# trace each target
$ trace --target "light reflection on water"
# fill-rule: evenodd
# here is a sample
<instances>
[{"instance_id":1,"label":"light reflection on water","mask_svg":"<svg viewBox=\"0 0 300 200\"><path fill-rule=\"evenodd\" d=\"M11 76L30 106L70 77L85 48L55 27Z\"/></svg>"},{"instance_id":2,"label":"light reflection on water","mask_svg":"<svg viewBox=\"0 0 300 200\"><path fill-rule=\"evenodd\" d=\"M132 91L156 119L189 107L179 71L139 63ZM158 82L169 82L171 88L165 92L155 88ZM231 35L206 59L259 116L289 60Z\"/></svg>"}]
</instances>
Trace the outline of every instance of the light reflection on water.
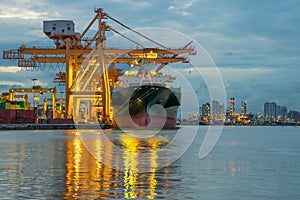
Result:
<instances>
[{"instance_id":1,"label":"light reflection on water","mask_svg":"<svg viewBox=\"0 0 300 200\"><path fill-rule=\"evenodd\" d=\"M89 146L96 150L91 153L87 150L86 145L73 130L63 131L59 130L47 131L0 131L0 199L124 199L128 198L139 199L272 199L298 199L300 193L299 189L300 181L300 162L299 151L300 141L299 128L246 127L226 127L218 143L209 156L202 160L196 158L205 133L205 128L201 128L193 144L183 156L175 162L168 166L160 169L158 161L159 157L157 151L168 139L168 135L151 140L147 142L139 140L127 134L112 132L108 135L113 141L123 148L122 152L117 151L112 147L112 143L102 144L101 137L87 140ZM113 164L122 166L123 171L112 168L97 161L100 159ZM148 172L139 173L145 166L149 168ZM143 156L143 151L147 151L147 160ZM114 159L121 156L122 160Z\"/></svg>"},{"instance_id":2,"label":"light reflection on water","mask_svg":"<svg viewBox=\"0 0 300 200\"><path fill-rule=\"evenodd\" d=\"M114 159L115 154L120 152L115 151L111 143L102 144L101 137L92 138L89 140L85 140L84 144L79 136L74 136L72 140L68 140L66 144L66 184L67 190L65 194L66 198L90 198L94 199L99 198L143 198L152 199L157 198L166 194L168 183L167 172L169 171L167 166L163 171L164 172L157 175L157 151L163 139L153 139L146 142L138 139L127 134L119 134L115 139L123 149L122 160ZM147 147L147 151L150 151L150 156L147 163L139 163L141 154L140 150ZM99 162L99 159L107 161L104 163L120 162L119 165L123 165L123 171L117 170ZM144 173L140 173L140 165L143 166L148 166L150 170ZM86 149L86 145L94 149L93 154ZM73 131L66 134L74 135ZM93 155L96 151L97 155ZM100 148L105 148L105 152L104 150Z\"/></svg>"}]
</instances>

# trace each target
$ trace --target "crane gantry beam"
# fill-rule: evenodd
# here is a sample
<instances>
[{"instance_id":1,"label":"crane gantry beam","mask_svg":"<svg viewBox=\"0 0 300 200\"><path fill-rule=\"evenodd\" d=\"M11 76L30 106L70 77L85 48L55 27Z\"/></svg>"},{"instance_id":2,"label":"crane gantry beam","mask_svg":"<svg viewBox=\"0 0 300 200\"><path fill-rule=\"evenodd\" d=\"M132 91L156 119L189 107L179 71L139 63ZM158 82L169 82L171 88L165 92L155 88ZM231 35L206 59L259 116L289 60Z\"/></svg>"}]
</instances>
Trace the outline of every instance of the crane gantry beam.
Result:
<instances>
[{"instance_id":1,"label":"crane gantry beam","mask_svg":"<svg viewBox=\"0 0 300 200\"><path fill-rule=\"evenodd\" d=\"M152 63L161 63L166 62L170 63L177 62L183 62L187 59L184 57L177 57L175 58L147 58L147 62ZM67 59L66 58L62 58L56 57L58 58L42 57L35 57L33 60L37 62L44 63L66 63ZM134 63L136 62L136 58L106 58L107 62L110 63L114 62L117 63ZM76 60L80 63L82 63L87 59L85 58L79 58Z\"/></svg>"},{"instance_id":2,"label":"crane gantry beam","mask_svg":"<svg viewBox=\"0 0 300 200\"><path fill-rule=\"evenodd\" d=\"M107 48L102 51L106 55L142 55L148 53L156 53L158 56L163 55L171 55L175 54L176 55L182 54L193 55L195 50L191 47L187 47L189 48L175 49L164 49L154 48L132 49L125 49ZM45 48L29 47L27 47L23 46L16 50L9 50L3 51L3 58L6 59L23 59L25 54L30 55L66 55L66 49ZM72 55L76 56L83 55L88 55L94 50L92 49L70 49L69 53Z\"/></svg>"}]
</instances>

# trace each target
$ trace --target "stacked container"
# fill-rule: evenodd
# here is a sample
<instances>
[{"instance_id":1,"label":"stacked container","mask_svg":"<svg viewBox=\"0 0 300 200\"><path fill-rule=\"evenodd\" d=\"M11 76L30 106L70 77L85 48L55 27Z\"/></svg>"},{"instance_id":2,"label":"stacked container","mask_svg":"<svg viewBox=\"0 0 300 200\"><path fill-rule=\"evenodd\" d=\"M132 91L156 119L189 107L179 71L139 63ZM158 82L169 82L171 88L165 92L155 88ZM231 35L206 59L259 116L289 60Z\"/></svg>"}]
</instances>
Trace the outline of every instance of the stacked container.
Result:
<instances>
[{"instance_id":1,"label":"stacked container","mask_svg":"<svg viewBox=\"0 0 300 200\"><path fill-rule=\"evenodd\" d=\"M0 109L0 124L15 124L16 122L16 110L6 109Z\"/></svg>"}]
</instances>

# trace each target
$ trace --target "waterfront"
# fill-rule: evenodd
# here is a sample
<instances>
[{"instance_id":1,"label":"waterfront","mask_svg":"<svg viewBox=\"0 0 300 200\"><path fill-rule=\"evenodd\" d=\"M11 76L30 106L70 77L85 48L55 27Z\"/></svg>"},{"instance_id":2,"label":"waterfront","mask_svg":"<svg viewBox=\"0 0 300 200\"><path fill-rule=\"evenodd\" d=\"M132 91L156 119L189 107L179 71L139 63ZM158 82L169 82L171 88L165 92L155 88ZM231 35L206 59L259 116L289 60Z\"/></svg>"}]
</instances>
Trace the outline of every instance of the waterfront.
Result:
<instances>
[{"instance_id":1,"label":"waterfront","mask_svg":"<svg viewBox=\"0 0 300 200\"><path fill-rule=\"evenodd\" d=\"M21 130L0 131L0 199L100 199L104 198L115 199L133 198L146 199L298 199L300 192L300 127L224 127L222 135L211 153L203 159L198 159L198 153L206 131L208 127L200 127L193 143L183 156L168 166L159 169L158 160L164 158L158 158L155 149L161 145L163 139L172 138L176 130L164 132L161 141L155 141L149 146L151 150L147 161L150 168L148 172L138 173L140 165L144 165L145 159L136 153L135 142L127 139L129 148L121 154L123 170L117 170L98 162L94 155L87 150L85 144L76 134L76 130ZM111 163L115 162L117 154L113 149L108 147L106 153L111 150L111 154L102 155L102 159ZM117 131L111 131L106 134L118 140L124 139L127 135ZM93 145L97 146L101 142L93 139ZM125 143L122 148L127 148Z\"/></svg>"}]
</instances>

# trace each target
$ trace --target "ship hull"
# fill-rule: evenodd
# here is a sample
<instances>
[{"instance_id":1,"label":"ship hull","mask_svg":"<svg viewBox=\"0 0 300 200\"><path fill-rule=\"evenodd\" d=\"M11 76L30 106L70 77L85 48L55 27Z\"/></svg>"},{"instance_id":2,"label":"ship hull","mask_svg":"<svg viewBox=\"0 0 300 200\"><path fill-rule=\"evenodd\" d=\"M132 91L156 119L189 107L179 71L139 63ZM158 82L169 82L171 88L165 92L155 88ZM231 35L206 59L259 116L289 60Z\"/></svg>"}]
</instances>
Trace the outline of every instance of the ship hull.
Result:
<instances>
[{"instance_id":1,"label":"ship hull","mask_svg":"<svg viewBox=\"0 0 300 200\"><path fill-rule=\"evenodd\" d=\"M160 86L149 86L145 85L143 86L122 88L117 90L113 91L112 96L112 102L114 114L114 118L116 126L120 128L139 128L143 127L152 128L159 128L168 129L176 127L177 111L180 104L180 91L173 91L168 88Z\"/></svg>"}]
</instances>

